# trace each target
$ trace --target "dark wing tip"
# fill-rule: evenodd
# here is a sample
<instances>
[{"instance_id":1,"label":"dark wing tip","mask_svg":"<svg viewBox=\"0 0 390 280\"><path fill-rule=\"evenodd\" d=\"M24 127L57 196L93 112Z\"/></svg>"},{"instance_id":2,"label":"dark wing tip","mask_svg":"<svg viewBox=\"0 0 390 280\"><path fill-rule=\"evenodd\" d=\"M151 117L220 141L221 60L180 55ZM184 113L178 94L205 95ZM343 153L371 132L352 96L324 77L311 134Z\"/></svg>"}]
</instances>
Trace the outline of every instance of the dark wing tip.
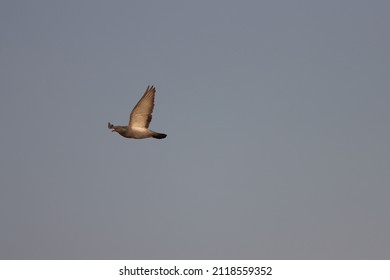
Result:
<instances>
[{"instance_id":1,"label":"dark wing tip","mask_svg":"<svg viewBox=\"0 0 390 280\"><path fill-rule=\"evenodd\" d=\"M151 91L155 92L156 90L154 86L153 85L149 86L151 85L148 85L146 91L147 92L151 90Z\"/></svg>"}]
</instances>

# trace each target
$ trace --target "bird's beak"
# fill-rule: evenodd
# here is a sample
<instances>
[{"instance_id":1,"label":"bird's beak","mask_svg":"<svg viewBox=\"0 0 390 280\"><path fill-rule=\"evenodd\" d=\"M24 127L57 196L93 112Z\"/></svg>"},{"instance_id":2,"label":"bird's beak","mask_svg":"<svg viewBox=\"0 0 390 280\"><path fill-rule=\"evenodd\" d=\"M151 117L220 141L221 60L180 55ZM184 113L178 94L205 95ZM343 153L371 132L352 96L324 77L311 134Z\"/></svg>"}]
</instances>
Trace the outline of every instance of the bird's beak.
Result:
<instances>
[{"instance_id":1,"label":"bird's beak","mask_svg":"<svg viewBox=\"0 0 390 280\"><path fill-rule=\"evenodd\" d=\"M112 132L116 131L114 130L116 129L112 129Z\"/></svg>"}]
</instances>

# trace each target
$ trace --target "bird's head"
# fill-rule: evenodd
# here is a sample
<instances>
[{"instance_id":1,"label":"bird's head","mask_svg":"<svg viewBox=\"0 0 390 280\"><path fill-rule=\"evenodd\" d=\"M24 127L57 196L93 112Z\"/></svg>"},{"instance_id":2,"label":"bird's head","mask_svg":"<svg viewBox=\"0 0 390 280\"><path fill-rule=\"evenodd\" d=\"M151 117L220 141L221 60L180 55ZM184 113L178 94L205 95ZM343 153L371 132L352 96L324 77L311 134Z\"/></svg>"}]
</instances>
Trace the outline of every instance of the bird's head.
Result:
<instances>
[{"instance_id":1,"label":"bird's head","mask_svg":"<svg viewBox=\"0 0 390 280\"><path fill-rule=\"evenodd\" d=\"M116 126L110 123L108 123L108 128L111 129L112 132L114 132L114 131L122 135L126 134L127 128L126 126Z\"/></svg>"},{"instance_id":2,"label":"bird's head","mask_svg":"<svg viewBox=\"0 0 390 280\"><path fill-rule=\"evenodd\" d=\"M108 123L108 128L111 129L112 132L116 131L115 128L115 126L109 122Z\"/></svg>"},{"instance_id":3,"label":"bird's head","mask_svg":"<svg viewBox=\"0 0 390 280\"><path fill-rule=\"evenodd\" d=\"M120 126L116 126L112 124L109 122L108 124L108 128L111 129L112 132L115 132L113 131L119 132L119 130Z\"/></svg>"}]
</instances>

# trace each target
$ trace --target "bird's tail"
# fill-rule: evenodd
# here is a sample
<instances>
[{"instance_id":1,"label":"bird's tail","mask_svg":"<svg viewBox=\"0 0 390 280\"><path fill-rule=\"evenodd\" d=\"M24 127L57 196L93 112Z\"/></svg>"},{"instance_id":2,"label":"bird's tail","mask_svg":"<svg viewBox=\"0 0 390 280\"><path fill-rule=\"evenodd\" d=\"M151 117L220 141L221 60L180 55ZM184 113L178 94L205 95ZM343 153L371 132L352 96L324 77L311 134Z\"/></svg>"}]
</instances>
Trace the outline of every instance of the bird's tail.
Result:
<instances>
[{"instance_id":1,"label":"bird's tail","mask_svg":"<svg viewBox=\"0 0 390 280\"><path fill-rule=\"evenodd\" d=\"M154 132L152 135L152 137L158 139L162 139L166 138L167 135L166 134Z\"/></svg>"}]
</instances>

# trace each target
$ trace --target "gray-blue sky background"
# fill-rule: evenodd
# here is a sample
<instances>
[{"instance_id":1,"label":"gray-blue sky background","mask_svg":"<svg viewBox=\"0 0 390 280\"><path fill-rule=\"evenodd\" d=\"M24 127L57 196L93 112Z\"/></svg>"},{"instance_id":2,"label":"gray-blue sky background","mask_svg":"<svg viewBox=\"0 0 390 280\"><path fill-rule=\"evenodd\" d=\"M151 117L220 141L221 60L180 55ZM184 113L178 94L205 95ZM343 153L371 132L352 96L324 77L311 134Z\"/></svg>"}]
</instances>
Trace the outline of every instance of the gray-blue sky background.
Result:
<instances>
[{"instance_id":1,"label":"gray-blue sky background","mask_svg":"<svg viewBox=\"0 0 390 280\"><path fill-rule=\"evenodd\" d=\"M5 259L184 259L367 259L390 258L390 148L390 28L390 1L0 1L0 155L0 258ZM169 134L166 139L128 140L108 131L106 123L127 124L129 114L149 83L157 87L156 103L151 129Z\"/></svg>"}]
</instances>

